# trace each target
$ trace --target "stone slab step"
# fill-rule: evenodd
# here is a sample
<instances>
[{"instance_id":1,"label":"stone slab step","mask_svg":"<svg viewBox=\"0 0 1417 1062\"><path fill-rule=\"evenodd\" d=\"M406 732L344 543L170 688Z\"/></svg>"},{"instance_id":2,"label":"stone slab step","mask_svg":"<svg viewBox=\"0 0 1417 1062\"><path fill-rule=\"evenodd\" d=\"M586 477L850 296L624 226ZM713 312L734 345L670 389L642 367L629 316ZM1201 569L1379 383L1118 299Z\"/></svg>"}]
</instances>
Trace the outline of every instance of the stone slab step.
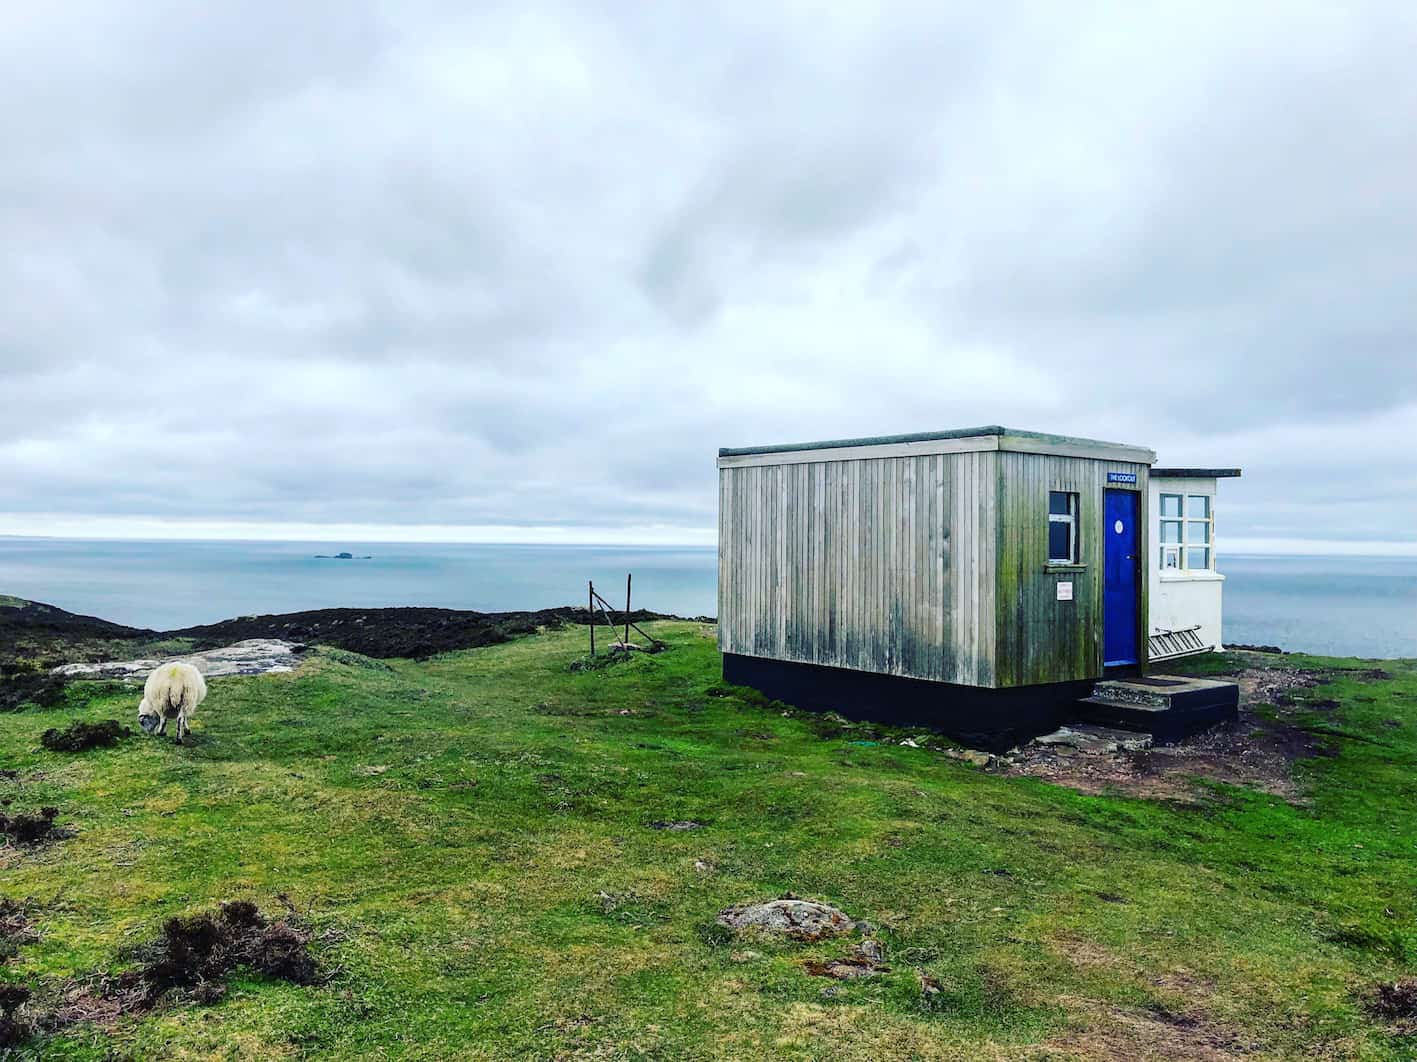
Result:
<instances>
[{"instance_id":1,"label":"stone slab step","mask_svg":"<svg viewBox=\"0 0 1417 1062\"><path fill-rule=\"evenodd\" d=\"M1107 680L1096 682L1091 696L1123 704L1167 708L1180 705L1206 703L1227 698L1232 690L1238 702L1238 687L1234 682L1178 676L1157 675L1140 678Z\"/></svg>"},{"instance_id":2,"label":"stone slab step","mask_svg":"<svg viewBox=\"0 0 1417 1062\"><path fill-rule=\"evenodd\" d=\"M1112 682L1098 683L1098 692L1079 701L1077 707L1079 717L1092 724L1148 733L1159 743L1168 743L1236 718L1238 714L1238 684L1212 680L1181 680L1174 686L1150 686L1133 681L1124 683ZM1118 694L1118 686L1137 687L1147 695L1143 699L1129 700Z\"/></svg>"}]
</instances>

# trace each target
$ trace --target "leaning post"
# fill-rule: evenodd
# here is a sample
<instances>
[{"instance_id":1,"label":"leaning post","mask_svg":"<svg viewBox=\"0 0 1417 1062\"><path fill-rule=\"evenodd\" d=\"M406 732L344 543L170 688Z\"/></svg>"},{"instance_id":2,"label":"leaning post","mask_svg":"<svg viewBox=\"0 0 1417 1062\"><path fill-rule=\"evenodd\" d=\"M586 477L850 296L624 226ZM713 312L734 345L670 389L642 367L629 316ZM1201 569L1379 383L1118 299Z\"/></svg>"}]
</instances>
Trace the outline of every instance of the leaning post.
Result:
<instances>
[{"instance_id":1,"label":"leaning post","mask_svg":"<svg viewBox=\"0 0 1417 1062\"><path fill-rule=\"evenodd\" d=\"M590 655L595 656L595 643L594 594L593 581L588 581L588 606L587 610L590 642Z\"/></svg>"},{"instance_id":2,"label":"leaning post","mask_svg":"<svg viewBox=\"0 0 1417 1062\"><path fill-rule=\"evenodd\" d=\"M632 573L627 573L626 592L626 608L625 615L624 644L629 646L630 613L631 605L631 585Z\"/></svg>"}]
</instances>

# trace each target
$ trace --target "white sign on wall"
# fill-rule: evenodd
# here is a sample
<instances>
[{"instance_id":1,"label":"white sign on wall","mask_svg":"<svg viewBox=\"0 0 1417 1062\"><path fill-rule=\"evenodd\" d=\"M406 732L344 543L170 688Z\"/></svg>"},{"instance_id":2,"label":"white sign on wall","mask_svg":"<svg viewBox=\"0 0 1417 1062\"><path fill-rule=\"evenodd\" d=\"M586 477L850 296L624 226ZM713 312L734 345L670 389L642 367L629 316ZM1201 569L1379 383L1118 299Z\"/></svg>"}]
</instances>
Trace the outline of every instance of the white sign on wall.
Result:
<instances>
[{"instance_id":1,"label":"white sign on wall","mask_svg":"<svg viewBox=\"0 0 1417 1062\"><path fill-rule=\"evenodd\" d=\"M1061 581L1057 583L1057 601L1073 601L1073 583L1070 581Z\"/></svg>"}]
</instances>

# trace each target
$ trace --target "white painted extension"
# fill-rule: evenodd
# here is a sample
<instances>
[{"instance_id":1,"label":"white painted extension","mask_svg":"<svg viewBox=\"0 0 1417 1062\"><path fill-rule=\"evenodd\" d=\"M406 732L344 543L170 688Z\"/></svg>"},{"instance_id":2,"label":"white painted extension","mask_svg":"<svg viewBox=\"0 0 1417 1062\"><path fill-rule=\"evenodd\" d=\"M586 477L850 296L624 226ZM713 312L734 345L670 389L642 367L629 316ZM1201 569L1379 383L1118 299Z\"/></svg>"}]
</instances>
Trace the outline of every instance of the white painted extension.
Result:
<instances>
[{"instance_id":1,"label":"white painted extension","mask_svg":"<svg viewBox=\"0 0 1417 1062\"><path fill-rule=\"evenodd\" d=\"M1216 500L1218 479L1239 476L1239 469L1178 469L1152 468L1149 487L1149 608L1150 659L1154 661L1222 648L1222 599L1225 576L1216 569Z\"/></svg>"}]
</instances>

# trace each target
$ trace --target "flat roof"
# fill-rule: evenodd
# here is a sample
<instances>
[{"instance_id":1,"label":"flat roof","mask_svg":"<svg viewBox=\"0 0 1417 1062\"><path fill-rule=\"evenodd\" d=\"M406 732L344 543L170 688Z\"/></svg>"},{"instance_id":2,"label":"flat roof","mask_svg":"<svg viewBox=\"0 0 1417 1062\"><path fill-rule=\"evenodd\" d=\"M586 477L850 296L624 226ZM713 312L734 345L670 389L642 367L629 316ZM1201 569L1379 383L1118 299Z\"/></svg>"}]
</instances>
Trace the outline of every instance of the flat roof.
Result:
<instances>
[{"instance_id":1,"label":"flat roof","mask_svg":"<svg viewBox=\"0 0 1417 1062\"><path fill-rule=\"evenodd\" d=\"M1151 478L1239 478L1243 471L1239 468L1196 468L1174 467L1153 467L1150 472Z\"/></svg>"},{"instance_id":2,"label":"flat roof","mask_svg":"<svg viewBox=\"0 0 1417 1062\"><path fill-rule=\"evenodd\" d=\"M1004 450L1039 453L1059 453L1147 464L1155 462L1155 453L1145 447L989 425L978 427L903 434L742 447L723 447L717 452L722 464L724 459L747 458L769 455L800 455L815 451L857 450L880 447L892 447L903 453L947 452L946 448L931 445L976 440L985 444L957 448L977 450ZM820 460L848 459L859 455L843 453L836 457L824 454Z\"/></svg>"}]
</instances>

